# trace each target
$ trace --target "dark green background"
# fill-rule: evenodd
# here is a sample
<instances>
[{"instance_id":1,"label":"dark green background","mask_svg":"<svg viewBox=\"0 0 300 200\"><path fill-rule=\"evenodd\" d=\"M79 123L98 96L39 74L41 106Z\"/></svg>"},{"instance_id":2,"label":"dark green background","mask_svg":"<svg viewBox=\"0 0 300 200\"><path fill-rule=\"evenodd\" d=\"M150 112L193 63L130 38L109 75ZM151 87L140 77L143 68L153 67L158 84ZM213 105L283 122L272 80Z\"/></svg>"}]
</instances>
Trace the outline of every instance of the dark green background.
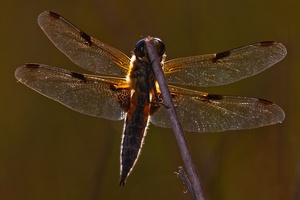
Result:
<instances>
[{"instance_id":1,"label":"dark green background","mask_svg":"<svg viewBox=\"0 0 300 200\"><path fill-rule=\"evenodd\" d=\"M107 0L67 1L44 1L40 0L18 1L5 0L1 2L0 31L1 51L0 56L0 95L0 200L45 200L136 199L191 199L190 194L183 194L184 188L174 173L179 165L183 165L173 134L169 129L158 128L150 125L141 156L125 187L119 187L119 151L123 122L114 122L82 115L46 98L18 83L14 77L14 72L17 67L28 62L42 63L83 72L57 50L39 28L36 20L39 13L49 9L59 13L89 34L121 50L129 55L135 44L141 37L149 35L159 37L166 43L168 59L185 56L217 52L265 40L273 40L281 42L288 48L288 54L284 60L270 69L258 75L227 86L200 89L209 92L259 97L274 101L286 111L286 118L282 124L251 130L201 134L187 133L187 138L208 200L252 200L279 199L288 200L300 198L299 186L300 168L299 152L300 148L299 104L300 34L299 11L300 3L295 0L279 1L256 0L202 1L136 1Z\"/></svg>"}]
</instances>

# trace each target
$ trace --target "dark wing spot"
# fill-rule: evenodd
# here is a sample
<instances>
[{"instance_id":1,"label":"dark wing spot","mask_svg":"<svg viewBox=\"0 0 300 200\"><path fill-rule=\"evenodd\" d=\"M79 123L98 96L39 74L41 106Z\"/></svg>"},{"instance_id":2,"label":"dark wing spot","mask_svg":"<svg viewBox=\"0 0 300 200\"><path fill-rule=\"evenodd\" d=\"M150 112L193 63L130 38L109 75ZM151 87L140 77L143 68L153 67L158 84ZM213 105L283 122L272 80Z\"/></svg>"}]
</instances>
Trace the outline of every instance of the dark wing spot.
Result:
<instances>
[{"instance_id":1,"label":"dark wing spot","mask_svg":"<svg viewBox=\"0 0 300 200\"><path fill-rule=\"evenodd\" d=\"M207 97L208 100L222 100L223 99L223 95L213 94L208 94Z\"/></svg>"},{"instance_id":2,"label":"dark wing spot","mask_svg":"<svg viewBox=\"0 0 300 200\"><path fill-rule=\"evenodd\" d=\"M225 57L227 57L232 53L229 51L225 51L223 52L222 52L215 54L215 59L214 57L213 62L217 62L220 58L221 59Z\"/></svg>"},{"instance_id":3,"label":"dark wing spot","mask_svg":"<svg viewBox=\"0 0 300 200\"><path fill-rule=\"evenodd\" d=\"M79 79L85 82L87 81L86 77L82 74L74 72L71 72L71 76L75 78Z\"/></svg>"},{"instance_id":4,"label":"dark wing spot","mask_svg":"<svg viewBox=\"0 0 300 200\"><path fill-rule=\"evenodd\" d=\"M92 41L90 36L84 32L82 31L80 31L80 36L87 42L89 46L91 46L93 42Z\"/></svg>"},{"instance_id":5,"label":"dark wing spot","mask_svg":"<svg viewBox=\"0 0 300 200\"><path fill-rule=\"evenodd\" d=\"M211 101L212 100L222 100L224 98L223 95L217 94L208 94L205 96L203 96L199 99L202 101L207 101L209 104Z\"/></svg>"},{"instance_id":6,"label":"dark wing spot","mask_svg":"<svg viewBox=\"0 0 300 200\"><path fill-rule=\"evenodd\" d=\"M32 63L24 65L28 68L39 68L41 66L38 64L33 64Z\"/></svg>"},{"instance_id":7,"label":"dark wing spot","mask_svg":"<svg viewBox=\"0 0 300 200\"><path fill-rule=\"evenodd\" d=\"M222 100L224 98L223 95L213 94L207 94L209 95L203 96L201 98L202 101L210 102L210 100Z\"/></svg>"},{"instance_id":8,"label":"dark wing spot","mask_svg":"<svg viewBox=\"0 0 300 200\"><path fill-rule=\"evenodd\" d=\"M111 85L110 84L109 89L113 91L117 91L117 87L115 85Z\"/></svg>"},{"instance_id":9,"label":"dark wing spot","mask_svg":"<svg viewBox=\"0 0 300 200\"><path fill-rule=\"evenodd\" d=\"M48 12L50 16L55 18L58 19L61 17L60 15L51 11L48 11Z\"/></svg>"},{"instance_id":10,"label":"dark wing spot","mask_svg":"<svg viewBox=\"0 0 300 200\"><path fill-rule=\"evenodd\" d=\"M262 46L270 46L274 44L274 41L265 41L258 43Z\"/></svg>"},{"instance_id":11,"label":"dark wing spot","mask_svg":"<svg viewBox=\"0 0 300 200\"><path fill-rule=\"evenodd\" d=\"M275 104L273 102L265 99L258 98L258 101L261 103L268 105L270 105Z\"/></svg>"}]
</instances>

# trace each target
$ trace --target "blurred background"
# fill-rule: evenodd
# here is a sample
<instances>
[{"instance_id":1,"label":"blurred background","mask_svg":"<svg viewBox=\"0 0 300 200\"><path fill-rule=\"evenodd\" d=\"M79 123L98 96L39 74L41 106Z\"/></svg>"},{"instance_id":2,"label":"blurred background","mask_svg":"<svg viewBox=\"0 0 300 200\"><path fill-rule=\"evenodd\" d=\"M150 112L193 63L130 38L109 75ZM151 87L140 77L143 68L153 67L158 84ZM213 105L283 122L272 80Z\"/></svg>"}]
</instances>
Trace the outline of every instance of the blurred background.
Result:
<instances>
[{"instance_id":1,"label":"blurred background","mask_svg":"<svg viewBox=\"0 0 300 200\"><path fill-rule=\"evenodd\" d=\"M82 72L80 68L67 59L48 39L40 29L37 23L37 16L45 10L51 10L60 14L92 36L119 49L129 56L139 38L150 35L161 38L165 42L168 59L186 56L218 52L260 41L273 40L283 43L289 51L286 58L263 73L227 86L199 89L206 92L259 97L274 101L284 109L286 117L282 124L250 130L200 134L187 132L186 136L208 200L231 200L300 199L299 183L300 171L300 129L299 125L300 113L299 103L300 27L299 2L295 0L279 1L255 0L203 1L156 1L87 0L83 1L48 1L40 0L18 1L3 0L0 20L1 51L0 56L0 114L0 200L55 200L140 199L191 199L191 195L182 193L185 189L174 173L182 163L178 147L171 130L150 126L139 161L128 179L125 187L119 187L119 155L123 121L115 122L83 115L75 112L51 100L46 98L17 82L14 76L15 69L22 64L31 62L51 65Z\"/></svg>"}]
</instances>

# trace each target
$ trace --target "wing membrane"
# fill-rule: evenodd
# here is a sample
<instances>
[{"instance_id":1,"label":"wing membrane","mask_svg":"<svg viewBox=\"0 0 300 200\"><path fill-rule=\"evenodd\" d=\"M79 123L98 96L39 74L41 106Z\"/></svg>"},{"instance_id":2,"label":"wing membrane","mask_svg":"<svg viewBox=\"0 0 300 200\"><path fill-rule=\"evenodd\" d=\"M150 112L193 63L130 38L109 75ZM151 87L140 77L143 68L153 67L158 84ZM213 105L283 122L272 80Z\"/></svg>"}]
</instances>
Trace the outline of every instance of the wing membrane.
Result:
<instances>
[{"instance_id":1,"label":"wing membrane","mask_svg":"<svg viewBox=\"0 0 300 200\"><path fill-rule=\"evenodd\" d=\"M284 58L287 52L285 47L281 43L273 42L262 42L215 54L202 55L175 59L165 62L164 67L164 72L169 83L204 87L209 86L225 85L259 73L270 67Z\"/></svg>"},{"instance_id":2,"label":"wing membrane","mask_svg":"<svg viewBox=\"0 0 300 200\"><path fill-rule=\"evenodd\" d=\"M214 95L191 90L188 90L170 85L170 90L174 95L173 101L176 106L176 111L182 126L185 131L198 132L219 132L229 130L249 129L259 127L265 126L282 122L285 116L284 112L280 107L269 101L254 98L235 96L230 96ZM150 121L155 125L162 127L170 128L171 127L169 118L166 110L162 107L150 117Z\"/></svg>"},{"instance_id":3,"label":"wing membrane","mask_svg":"<svg viewBox=\"0 0 300 200\"><path fill-rule=\"evenodd\" d=\"M112 120L120 120L124 118L125 113L118 102L118 98L116 90L111 90L111 85L117 85L119 84L126 85L126 81L123 79L105 77L90 75L84 75L66 70L45 65L35 64L28 64L20 67L16 70L15 75L18 81L24 84L30 88L53 100L57 101L66 106L78 112L89 115ZM126 94L130 96L130 90L123 89Z\"/></svg>"},{"instance_id":4,"label":"wing membrane","mask_svg":"<svg viewBox=\"0 0 300 200\"><path fill-rule=\"evenodd\" d=\"M62 17L50 11L45 11L39 15L38 22L40 26L45 33L55 46L61 51L72 61L76 64L88 70L97 74L104 75L114 76L119 77L125 77L129 68L130 60L127 56L120 51L96 39L91 37L78 28L74 25Z\"/></svg>"}]
</instances>

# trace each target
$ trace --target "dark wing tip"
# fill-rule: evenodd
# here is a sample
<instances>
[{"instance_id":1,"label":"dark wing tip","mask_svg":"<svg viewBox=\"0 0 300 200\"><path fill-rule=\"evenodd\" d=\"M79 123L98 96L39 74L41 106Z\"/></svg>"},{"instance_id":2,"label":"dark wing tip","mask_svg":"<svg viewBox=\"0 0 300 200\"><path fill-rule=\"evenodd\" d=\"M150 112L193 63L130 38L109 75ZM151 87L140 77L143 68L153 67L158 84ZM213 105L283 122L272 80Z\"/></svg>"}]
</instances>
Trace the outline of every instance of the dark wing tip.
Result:
<instances>
[{"instance_id":1,"label":"dark wing tip","mask_svg":"<svg viewBox=\"0 0 300 200\"><path fill-rule=\"evenodd\" d=\"M23 67L30 68L39 68L40 66L40 64L30 63L23 65Z\"/></svg>"},{"instance_id":2,"label":"dark wing tip","mask_svg":"<svg viewBox=\"0 0 300 200\"><path fill-rule=\"evenodd\" d=\"M258 97L258 101L261 103L268 105L270 105L275 104L273 102L265 99L259 98Z\"/></svg>"},{"instance_id":3,"label":"dark wing tip","mask_svg":"<svg viewBox=\"0 0 300 200\"><path fill-rule=\"evenodd\" d=\"M274 107L274 113L276 113L276 120L271 124L281 123L285 118L285 112L281 109L283 108L281 108L273 102L265 99L259 98L257 99L259 103L264 104L264 105Z\"/></svg>"},{"instance_id":4,"label":"dark wing tip","mask_svg":"<svg viewBox=\"0 0 300 200\"><path fill-rule=\"evenodd\" d=\"M60 15L54 12L50 11L46 11L48 14L49 15L52 17L57 18L57 19L60 18Z\"/></svg>"},{"instance_id":5,"label":"dark wing tip","mask_svg":"<svg viewBox=\"0 0 300 200\"><path fill-rule=\"evenodd\" d=\"M15 75L15 77L18 81L22 82L22 77L24 73L25 70L26 72L26 68L32 69L36 69L40 68L40 64L30 63L26 64L25 64L17 68L14 75Z\"/></svg>"},{"instance_id":6,"label":"dark wing tip","mask_svg":"<svg viewBox=\"0 0 300 200\"><path fill-rule=\"evenodd\" d=\"M40 27L44 27L45 25L45 24L49 23L50 20L59 20L61 17L62 19L61 15L58 14L54 12L46 10L46 11L43 12L39 15L37 20Z\"/></svg>"},{"instance_id":7,"label":"dark wing tip","mask_svg":"<svg viewBox=\"0 0 300 200\"><path fill-rule=\"evenodd\" d=\"M258 43L262 46L270 46L276 44L276 42L274 41L263 41Z\"/></svg>"},{"instance_id":8,"label":"dark wing tip","mask_svg":"<svg viewBox=\"0 0 300 200\"><path fill-rule=\"evenodd\" d=\"M60 15L54 12L50 11L43 11L38 17L38 22L40 26L45 31L45 27L50 21L51 20L59 20L59 19L63 21L69 25L70 26L71 26L78 31L79 35L84 39L89 46L90 46L93 44L92 39L92 37L87 34L74 25L72 23L65 19ZM46 35L48 35L47 32L49 31L46 31Z\"/></svg>"},{"instance_id":9,"label":"dark wing tip","mask_svg":"<svg viewBox=\"0 0 300 200\"><path fill-rule=\"evenodd\" d=\"M61 17L60 15L54 12L47 10L43 12L39 15L38 19L39 18L40 18L44 16L50 16L57 19Z\"/></svg>"},{"instance_id":10,"label":"dark wing tip","mask_svg":"<svg viewBox=\"0 0 300 200\"><path fill-rule=\"evenodd\" d=\"M275 50L276 48L276 52L280 55L280 59L279 61L283 59L286 55L287 54L287 50L285 46L281 43L274 41L262 41L264 42L259 42L258 44L263 47L274 47Z\"/></svg>"}]
</instances>

